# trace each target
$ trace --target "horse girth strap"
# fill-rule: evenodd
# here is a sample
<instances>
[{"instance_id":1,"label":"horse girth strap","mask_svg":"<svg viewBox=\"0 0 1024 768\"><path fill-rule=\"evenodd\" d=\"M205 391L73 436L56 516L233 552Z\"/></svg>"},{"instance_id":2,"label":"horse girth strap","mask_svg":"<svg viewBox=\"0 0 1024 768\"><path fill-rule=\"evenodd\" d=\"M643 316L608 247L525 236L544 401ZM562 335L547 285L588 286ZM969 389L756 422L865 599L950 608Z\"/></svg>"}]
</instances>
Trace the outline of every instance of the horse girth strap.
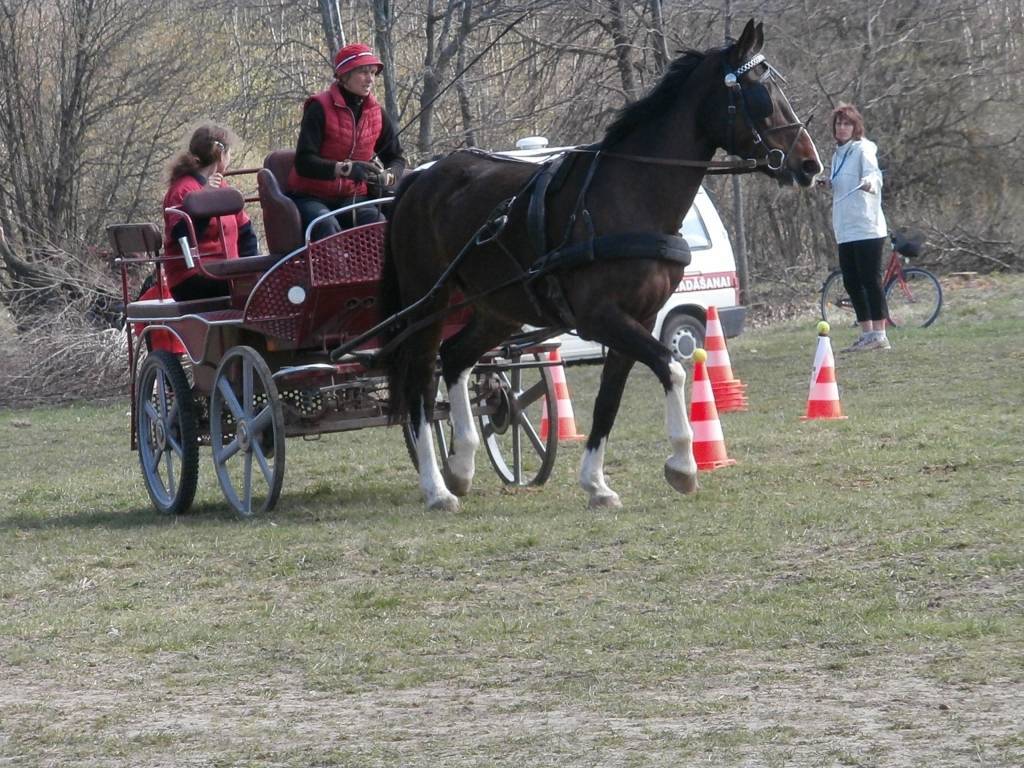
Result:
<instances>
[{"instance_id":1,"label":"horse girth strap","mask_svg":"<svg viewBox=\"0 0 1024 768\"><path fill-rule=\"evenodd\" d=\"M529 275L530 280L556 272L562 272L596 262L640 259L672 262L684 267L690 265L691 255L687 241L682 237L654 233L631 232L599 236L592 239L562 247L548 254L531 268Z\"/></svg>"},{"instance_id":2,"label":"horse girth strap","mask_svg":"<svg viewBox=\"0 0 1024 768\"><path fill-rule=\"evenodd\" d=\"M526 278L527 284L535 286L532 290L540 295L532 300L538 305L537 298L552 311L544 312L549 318L549 324L569 328L576 328L575 317L559 278L568 271L597 262L638 259L674 262L684 267L690 264L691 256L687 242L681 237L651 233L636 232L600 236L559 248L546 254L532 266Z\"/></svg>"}]
</instances>

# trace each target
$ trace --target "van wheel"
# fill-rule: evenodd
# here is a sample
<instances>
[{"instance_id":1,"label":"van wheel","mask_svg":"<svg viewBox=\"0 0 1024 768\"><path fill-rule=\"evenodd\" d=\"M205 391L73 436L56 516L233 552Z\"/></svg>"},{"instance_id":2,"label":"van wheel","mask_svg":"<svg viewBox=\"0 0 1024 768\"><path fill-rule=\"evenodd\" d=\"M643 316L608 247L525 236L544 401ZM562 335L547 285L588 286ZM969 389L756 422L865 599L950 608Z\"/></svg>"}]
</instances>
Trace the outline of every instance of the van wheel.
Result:
<instances>
[{"instance_id":1,"label":"van wheel","mask_svg":"<svg viewBox=\"0 0 1024 768\"><path fill-rule=\"evenodd\" d=\"M703 347L705 338L705 328L702 322L691 315L680 313L668 318L664 323L661 334L661 340L671 351L674 358L680 362L687 363L691 361L695 349Z\"/></svg>"}]
</instances>

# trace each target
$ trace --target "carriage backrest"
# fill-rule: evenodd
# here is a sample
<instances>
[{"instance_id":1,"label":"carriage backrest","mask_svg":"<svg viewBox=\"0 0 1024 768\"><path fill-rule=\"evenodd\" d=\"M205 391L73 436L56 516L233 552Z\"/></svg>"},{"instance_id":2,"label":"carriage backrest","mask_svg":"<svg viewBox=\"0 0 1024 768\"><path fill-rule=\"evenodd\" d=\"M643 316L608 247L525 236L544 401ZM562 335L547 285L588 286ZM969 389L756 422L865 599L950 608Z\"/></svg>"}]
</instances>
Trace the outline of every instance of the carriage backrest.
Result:
<instances>
[{"instance_id":1,"label":"carriage backrest","mask_svg":"<svg viewBox=\"0 0 1024 768\"><path fill-rule=\"evenodd\" d=\"M239 190L229 187L223 187L216 189L201 189L186 195L182 203L181 208L193 221L237 214L244 209L244 197Z\"/></svg>"},{"instance_id":2,"label":"carriage backrest","mask_svg":"<svg viewBox=\"0 0 1024 768\"><path fill-rule=\"evenodd\" d=\"M291 170L294 165L295 155L295 150L277 150L268 154L265 158L263 163L263 167L269 169L275 178L279 188L283 191L287 189L288 178Z\"/></svg>"},{"instance_id":3,"label":"carriage backrest","mask_svg":"<svg viewBox=\"0 0 1024 768\"><path fill-rule=\"evenodd\" d=\"M303 245L304 239L300 214L294 202L282 192L283 185L271 168L265 167L257 172L257 183L268 250L271 254L280 255L288 254ZM275 155L280 153L272 153L267 160Z\"/></svg>"},{"instance_id":4,"label":"carriage backrest","mask_svg":"<svg viewBox=\"0 0 1024 768\"><path fill-rule=\"evenodd\" d=\"M125 224L111 225L107 227L108 238L115 253L118 257L123 258L137 255L142 256L153 257L158 255L162 246L162 234L159 228L153 223L133 223Z\"/></svg>"}]
</instances>

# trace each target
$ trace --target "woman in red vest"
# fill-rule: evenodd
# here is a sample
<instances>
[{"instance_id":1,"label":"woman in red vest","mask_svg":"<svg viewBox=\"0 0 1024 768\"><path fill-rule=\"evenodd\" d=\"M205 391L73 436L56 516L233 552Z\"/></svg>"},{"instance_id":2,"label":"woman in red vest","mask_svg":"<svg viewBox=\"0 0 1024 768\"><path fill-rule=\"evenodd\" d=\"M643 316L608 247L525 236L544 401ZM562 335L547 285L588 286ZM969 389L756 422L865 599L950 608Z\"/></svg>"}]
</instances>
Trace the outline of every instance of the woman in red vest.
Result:
<instances>
[{"instance_id":1,"label":"woman in red vest","mask_svg":"<svg viewBox=\"0 0 1024 768\"><path fill-rule=\"evenodd\" d=\"M177 240L188 235L187 224L182 216L166 213L167 208L180 207L187 195L208 188L216 188L227 185L223 175L230 162L230 151L238 139L229 129L212 124L205 124L196 129L192 135L187 149L175 156L169 164L169 186L163 201L165 227L164 251L167 256L183 255ZM205 258L235 258L254 255L258 252L258 240L246 212L242 211L237 214L193 221L199 253ZM179 301L229 295L229 281L211 279L194 267L189 269L182 257L164 262L164 273L172 296Z\"/></svg>"},{"instance_id":2,"label":"woman in red vest","mask_svg":"<svg viewBox=\"0 0 1024 768\"><path fill-rule=\"evenodd\" d=\"M321 214L370 198L373 191L381 191L392 186L404 170L405 164L398 138L391 121L372 94L375 78L383 69L383 64L366 44L354 43L341 48L334 60L335 82L326 90L306 99L296 150L295 163L288 180L288 193L298 206L304 227ZM312 239L321 239L348 227L381 221L381 213L374 205L335 217L327 217L314 228Z\"/></svg>"}]
</instances>

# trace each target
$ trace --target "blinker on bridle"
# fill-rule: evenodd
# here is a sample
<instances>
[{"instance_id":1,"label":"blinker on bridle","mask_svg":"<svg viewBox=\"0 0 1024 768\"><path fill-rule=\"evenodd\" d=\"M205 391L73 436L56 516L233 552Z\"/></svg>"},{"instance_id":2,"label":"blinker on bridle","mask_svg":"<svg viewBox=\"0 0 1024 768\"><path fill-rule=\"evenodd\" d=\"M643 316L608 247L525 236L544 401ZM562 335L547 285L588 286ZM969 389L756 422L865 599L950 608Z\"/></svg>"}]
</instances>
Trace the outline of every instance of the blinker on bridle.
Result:
<instances>
[{"instance_id":1,"label":"blinker on bridle","mask_svg":"<svg viewBox=\"0 0 1024 768\"><path fill-rule=\"evenodd\" d=\"M735 156L735 120L738 104L752 134L754 143L765 148L764 159L768 168L774 171L780 170L785 164L787 156L793 149L802 131L806 130L804 122L798 121L779 126L765 126L759 131L756 124L760 121L766 121L774 112L774 105L764 81L773 78L777 71L767 62L764 54L758 53L734 70L725 69L724 80L729 96L729 104L727 112L727 134L730 143L729 155ZM788 152L775 148L768 148L762 136L762 132L766 135L793 128L797 128ZM745 84L741 82L741 77L760 64L764 64L767 70L756 82Z\"/></svg>"}]
</instances>

